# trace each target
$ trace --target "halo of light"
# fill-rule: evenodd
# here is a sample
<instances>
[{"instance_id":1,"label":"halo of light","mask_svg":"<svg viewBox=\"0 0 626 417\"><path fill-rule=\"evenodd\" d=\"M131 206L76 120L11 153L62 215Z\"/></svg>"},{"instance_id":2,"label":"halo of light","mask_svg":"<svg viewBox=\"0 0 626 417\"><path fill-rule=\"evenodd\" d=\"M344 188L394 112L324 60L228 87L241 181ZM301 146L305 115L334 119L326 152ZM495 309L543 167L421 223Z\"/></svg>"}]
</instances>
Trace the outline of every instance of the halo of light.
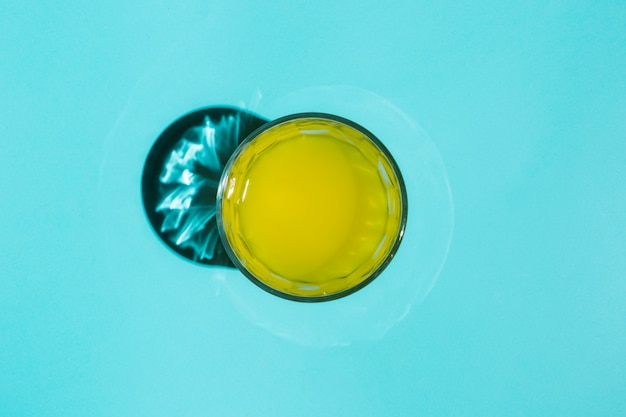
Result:
<instances>
[{"instance_id":1,"label":"halo of light","mask_svg":"<svg viewBox=\"0 0 626 417\"><path fill-rule=\"evenodd\" d=\"M148 289L155 285L183 285L187 282L207 279L211 284L205 302L212 302L234 306L244 319L280 337L295 343L312 346L343 345L362 340L379 338L405 317L409 310L423 299L435 283L446 258L453 227L452 201L444 165L434 144L411 118L380 96L359 88L328 86L293 91L276 99L269 98L279 94L280 83L271 84L266 91L244 72L229 72L216 65L210 55L171 51L163 59L144 73L130 93L128 100L105 138L97 190L99 195L98 209L105 233L100 237L104 242L110 276L132 281L136 296L150 293ZM384 143L398 164L406 182L410 208L405 236L395 258L378 278L365 288L347 297L327 303L304 304L282 299L260 290L237 270L182 261L180 257L163 255L169 252L155 236L145 217L141 195L141 179L144 162L155 140L166 126L183 114L212 105L242 107L271 120L289 114L301 112L318 112L335 114L350 119L371 131Z\"/></svg>"},{"instance_id":2,"label":"halo of light","mask_svg":"<svg viewBox=\"0 0 626 417\"><path fill-rule=\"evenodd\" d=\"M336 86L320 86L296 91L270 102L261 101L256 111L272 119L288 114L308 111L336 114L354 121L370 131L383 142L398 163L406 184L409 210L404 239L393 260L379 277L366 287L350 296L327 303L315 304L294 303L266 294L261 294L228 275L224 280L224 285L243 313L253 322L279 336L301 344L319 346L345 345L359 340L378 339L407 315L411 308L423 300L436 282L446 259L453 231L453 204L445 166L432 140L412 119L388 101L373 93L356 87Z\"/></svg>"}]
</instances>

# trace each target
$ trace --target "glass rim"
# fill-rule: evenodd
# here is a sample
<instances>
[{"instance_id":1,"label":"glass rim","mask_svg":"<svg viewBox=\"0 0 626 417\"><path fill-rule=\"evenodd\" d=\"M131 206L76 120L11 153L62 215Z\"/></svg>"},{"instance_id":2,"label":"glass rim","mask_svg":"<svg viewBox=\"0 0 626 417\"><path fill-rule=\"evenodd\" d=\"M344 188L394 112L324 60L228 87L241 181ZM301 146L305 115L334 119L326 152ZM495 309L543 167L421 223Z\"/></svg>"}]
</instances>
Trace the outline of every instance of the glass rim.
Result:
<instances>
[{"instance_id":1,"label":"glass rim","mask_svg":"<svg viewBox=\"0 0 626 417\"><path fill-rule=\"evenodd\" d=\"M218 187L216 199L216 221L219 234L226 253L239 271L253 283L265 291L271 294L287 300L309 303L323 302L339 299L354 293L368 285L382 273L393 259L398 250L406 228L408 213L408 198L405 183L397 163L385 145L371 132L359 124L346 118L329 113L317 112L301 112L280 117L261 126L248 135L238 146L227 162L221 176ZM249 144L264 133L280 125L290 122L309 119L320 119L340 123L352 128L365 136L382 154L386 158L396 177L400 194L401 212L397 233L389 252L378 266L364 279L356 284L336 293L319 296L307 296L290 294L279 290L269 285L259 278L245 267L233 249L228 238L223 222L222 203L223 196L231 169L239 157L245 150Z\"/></svg>"}]
</instances>

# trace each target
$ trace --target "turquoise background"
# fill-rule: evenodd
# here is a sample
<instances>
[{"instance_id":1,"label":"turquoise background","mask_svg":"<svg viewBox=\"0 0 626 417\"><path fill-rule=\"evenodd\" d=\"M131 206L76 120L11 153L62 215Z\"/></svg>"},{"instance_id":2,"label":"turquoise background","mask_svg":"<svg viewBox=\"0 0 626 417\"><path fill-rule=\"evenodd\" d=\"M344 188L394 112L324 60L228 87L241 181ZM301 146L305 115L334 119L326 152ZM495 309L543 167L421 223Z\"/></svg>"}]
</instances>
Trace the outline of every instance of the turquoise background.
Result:
<instances>
[{"instance_id":1,"label":"turquoise background","mask_svg":"<svg viewBox=\"0 0 626 417\"><path fill-rule=\"evenodd\" d=\"M622 1L415 1L393 2L355 1L108 1L0 1L0 146L2 158L0 227L0 416L534 416L626 416L626 3ZM349 84L376 92L418 121L436 144L447 168L455 206L455 229L448 260L432 293L383 338L327 348L305 346L277 337L248 320L202 269L169 255L157 240L149 247L126 247L127 235L112 243L105 231L136 206L115 205L115 194L100 186L107 141L116 125L156 114L169 123L168 100L154 102L141 113L132 100L160 80L164 98L183 81L165 77L178 66L182 74L204 75L214 94L203 102L176 96L189 111L201 104L248 102L259 89L270 99L310 85ZM189 71L183 58L198 55L207 66ZM148 254L158 254L161 261L148 265L139 261ZM137 217L137 230L148 230L147 221Z\"/></svg>"}]
</instances>

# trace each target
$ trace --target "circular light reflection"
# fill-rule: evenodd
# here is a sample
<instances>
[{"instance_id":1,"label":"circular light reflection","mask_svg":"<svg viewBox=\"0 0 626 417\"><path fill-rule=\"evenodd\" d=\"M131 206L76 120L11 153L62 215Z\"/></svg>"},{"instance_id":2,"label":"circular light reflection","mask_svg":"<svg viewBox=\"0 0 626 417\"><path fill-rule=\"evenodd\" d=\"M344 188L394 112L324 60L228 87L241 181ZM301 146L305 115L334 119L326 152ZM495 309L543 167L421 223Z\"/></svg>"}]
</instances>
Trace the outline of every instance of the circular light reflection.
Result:
<instances>
[{"instance_id":1,"label":"circular light reflection","mask_svg":"<svg viewBox=\"0 0 626 417\"><path fill-rule=\"evenodd\" d=\"M261 101L256 111L271 119L298 112L320 112L340 115L357 123L374 134L387 148L396 161L404 178L408 197L409 212L403 241L394 258L381 275L365 288L349 296L327 303L302 304L290 302L258 291L254 286L246 285L226 271L222 271L225 286L243 314L256 324L279 336L300 344L318 346L346 345L359 340L378 339L406 316L410 309L424 299L436 282L446 259L453 231L453 205L445 167L434 144L424 131L404 113L382 97L360 88L323 86L296 91L272 102Z\"/></svg>"}]
</instances>

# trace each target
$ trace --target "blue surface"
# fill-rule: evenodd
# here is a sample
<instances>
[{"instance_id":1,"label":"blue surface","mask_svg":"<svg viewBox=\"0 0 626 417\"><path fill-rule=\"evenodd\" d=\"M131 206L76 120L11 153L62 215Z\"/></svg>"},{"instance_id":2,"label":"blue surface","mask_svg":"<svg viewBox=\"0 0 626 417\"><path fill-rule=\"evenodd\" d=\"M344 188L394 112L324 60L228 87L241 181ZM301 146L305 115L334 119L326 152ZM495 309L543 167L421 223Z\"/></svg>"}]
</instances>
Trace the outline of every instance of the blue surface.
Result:
<instances>
[{"instance_id":1,"label":"blue surface","mask_svg":"<svg viewBox=\"0 0 626 417\"><path fill-rule=\"evenodd\" d=\"M0 105L3 160L0 256L0 416L345 416L618 416L626 413L626 4L620 1L428 2L213 2L185 1L41 2L4 0L0 5ZM156 138L164 126L185 112L210 103L261 106L307 86L350 84L379 94L421 124L438 148L447 169L454 199L455 227L449 258L431 295L381 338L361 340L339 347L314 347L279 337L252 320L226 291L248 291L248 286L228 287L217 277L170 254L151 233L141 210L139 183L141 168L125 174L133 159L149 150L140 139L131 137L120 155L111 154L111 145L124 131L144 132L146 138ZM124 186L115 191L109 172Z\"/></svg>"}]
</instances>

